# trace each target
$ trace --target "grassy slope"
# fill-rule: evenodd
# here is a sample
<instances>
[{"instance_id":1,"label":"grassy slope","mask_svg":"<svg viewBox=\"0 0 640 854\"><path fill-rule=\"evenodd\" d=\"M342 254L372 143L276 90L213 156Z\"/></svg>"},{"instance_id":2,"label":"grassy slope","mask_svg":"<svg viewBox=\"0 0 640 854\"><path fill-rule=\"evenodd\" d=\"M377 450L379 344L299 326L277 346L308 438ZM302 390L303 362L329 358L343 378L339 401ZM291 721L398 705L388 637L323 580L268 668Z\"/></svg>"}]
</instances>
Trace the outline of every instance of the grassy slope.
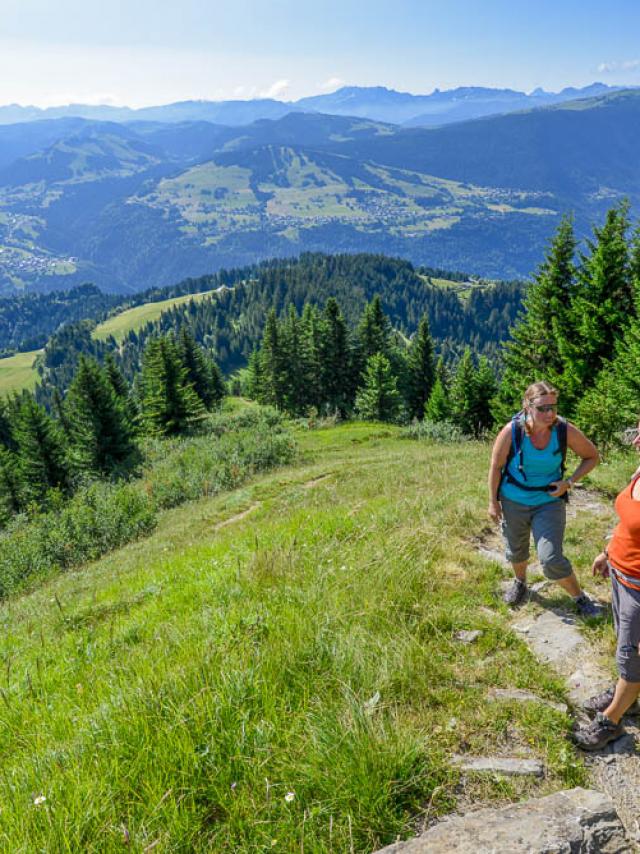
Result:
<instances>
[{"instance_id":1,"label":"grassy slope","mask_svg":"<svg viewBox=\"0 0 640 854\"><path fill-rule=\"evenodd\" d=\"M477 800L503 800L584 782L582 767L564 738L569 722L555 711L529 704L497 706L485 702L488 686L519 686L552 698L562 698L562 685L533 660L493 597L502 570L477 556L468 541L485 526L487 445L444 446L400 440L394 428L356 424L301 434L299 465L265 476L242 490L168 512L154 535L3 606L0 736L4 772L0 777L0 837L4 851L120 851L127 839L136 852L156 842L159 851L367 851L412 831L412 817L450 811L459 795ZM549 774L544 782L489 779L458 789L459 777L447 762L451 752L531 752L546 759ZM581 575L602 533L590 518L573 526L571 548ZM478 628L484 635L473 645L455 641L456 630Z\"/></svg>"},{"instance_id":2,"label":"grassy slope","mask_svg":"<svg viewBox=\"0 0 640 854\"><path fill-rule=\"evenodd\" d=\"M13 356L0 359L0 395L5 395L11 392L34 388L38 376L32 368L36 357L42 350L28 352L18 353Z\"/></svg>"},{"instance_id":3,"label":"grassy slope","mask_svg":"<svg viewBox=\"0 0 640 854\"><path fill-rule=\"evenodd\" d=\"M97 326L94 332L94 337L100 340L105 340L111 334L119 343L132 330L136 331L141 328L147 323L158 319L163 312L176 306L186 303L191 300L198 301L211 296L215 291L208 291L200 293L187 295L157 302L146 303L116 314Z\"/></svg>"}]
</instances>

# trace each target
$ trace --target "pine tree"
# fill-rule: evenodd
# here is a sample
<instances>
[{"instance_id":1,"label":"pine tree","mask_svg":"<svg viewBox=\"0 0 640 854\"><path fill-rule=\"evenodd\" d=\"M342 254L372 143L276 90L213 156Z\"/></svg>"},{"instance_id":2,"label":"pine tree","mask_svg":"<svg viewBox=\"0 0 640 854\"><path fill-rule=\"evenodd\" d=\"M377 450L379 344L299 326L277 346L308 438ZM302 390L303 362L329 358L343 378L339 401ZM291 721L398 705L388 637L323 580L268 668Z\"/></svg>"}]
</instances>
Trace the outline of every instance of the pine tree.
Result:
<instances>
[{"instance_id":1,"label":"pine tree","mask_svg":"<svg viewBox=\"0 0 640 854\"><path fill-rule=\"evenodd\" d=\"M197 343L191 331L187 326L183 325L180 330L177 345L179 356L186 371L186 379L191 385L207 410L212 408L214 401L212 386L211 368L202 349Z\"/></svg>"},{"instance_id":2,"label":"pine tree","mask_svg":"<svg viewBox=\"0 0 640 854\"><path fill-rule=\"evenodd\" d=\"M204 406L192 386L187 380L187 372L182 363L175 340L170 335L150 339L145 349L141 381L141 417L147 432L153 435L169 436L181 434L204 416Z\"/></svg>"},{"instance_id":3,"label":"pine tree","mask_svg":"<svg viewBox=\"0 0 640 854\"><path fill-rule=\"evenodd\" d=\"M409 417L423 420L426 404L431 394L435 380L434 347L430 331L428 318L425 314L419 324L418 329L410 345L408 356L407 408Z\"/></svg>"},{"instance_id":4,"label":"pine tree","mask_svg":"<svg viewBox=\"0 0 640 854\"><path fill-rule=\"evenodd\" d=\"M303 377L305 392L305 403L307 407L315 407L317 411L321 410L325 397L322 387L321 355L323 331L323 324L315 306L306 303L303 310L301 321L301 335L300 339L301 355L301 373Z\"/></svg>"},{"instance_id":5,"label":"pine tree","mask_svg":"<svg viewBox=\"0 0 640 854\"><path fill-rule=\"evenodd\" d=\"M501 421L510 416L519 406L524 389L532 382L544 378L562 389L565 364L563 343L571 334L571 299L575 283L576 270L574 261L576 246L572 220L564 216L551 243L546 256L526 294L522 313L511 334L511 340L503 347L504 374L496 407Z\"/></svg>"},{"instance_id":6,"label":"pine tree","mask_svg":"<svg viewBox=\"0 0 640 854\"><path fill-rule=\"evenodd\" d=\"M125 410L126 402L116 392L107 371L102 369L95 360L82 357L64 403L65 420L68 425L69 459L72 467L77 473L93 475L107 475L120 468L132 460L136 448L133 438L133 431Z\"/></svg>"},{"instance_id":7,"label":"pine tree","mask_svg":"<svg viewBox=\"0 0 640 854\"><path fill-rule=\"evenodd\" d=\"M212 402L210 407L214 408L219 407L227 394L227 387L221 370L215 360L211 358L209 367L210 369L210 385Z\"/></svg>"},{"instance_id":8,"label":"pine tree","mask_svg":"<svg viewBox=\"0 0 640 854\"><path fill-rule=\"evenodd\" d=\"M474 379L474 392L470 410L473 435L480 436L493 425L493 419L491 403L497 391L497 384L496 377L486 357L480 357Z\"/></svg>"},{"instance_id":9,"label":"pine tree","mask_svg":"<svg viewBox=\"0 0 640 854\"><path fill-rule=\"evenodd\" d=\"M451 404L448 393L440 376L437 376L434 385L428 400L425 406L425 418L431 421L438 422L451 420Z\"/></svg>"},{"instance_id":10,"label":"pine tree","mask_svg":"<svg viewBox=\"0 0 640 854\"><path fill-rule=\"evenodd\" d=\"M358 350L361 366L366 366L369 358L377 353L381 353L388 357L391 334L391 325L382 308L382 303L380 298L377 294L372 301L365 308L357 330Z\"/></svg>"},{"instance_id":11,"label":"pine tree","mask_svg":"<svg viewBox=\"0 0 640 854\"><path fill-rule=\"evenodd\" d=\"M280 409L284 408L287 388L287 372L280 331L275 309L271 309L267 317L261 349L261 363L262 385L261 402L272 405Z\"/></svg>"},{"instance_id":12,"label":"pine tree","mask_svg":"<svg viewBox=\"0 0 640 854\"><path fill-rule=\"evenodd\" d=\"M336 411L344 418L352 405L352 370L348 331L337 301L332 297L326 303L323 315L322 334L320 346L321 383L324 404L330 412Z\"/></svg>"},{"instance_id":13,"label":"pine tree","mask_svg":"<svg viewBox=\"0 0 640 854\"><path fill-rule=\"evenodd\" d=\"M475 432L474 418L475 414L474 410L476 397L476 371L470 349L467 347L457 366L450 392L451 408L451 416L454 423L459 426L463 433L470 434Z\"/></svg>"},{"instance_id":14,"label":"pine tree","mask_svg":"<svg viewBox=\"0 0 640 854\"><path fill-rule=\"evenodd\" d=\"M627 202L608 211L603 227L594 229L595 241L588 241L589 255L582 254L577 283L571 300L572 332L559 338L559 346L566 365L562 386L564 410L570 410L574 404L594 382L604 363L612 358L616 340L625 330L635 313L633 274L626 234L629 227Z\"/></svg>"},{"instance_id":15,"label":"pine tree","mask_svg":"<svg viewBox=\"0 0 640 854\"><path fill-rule=\"evenodd\" d=\"M33 502L39 502L43 500L48 490L54 488L66 488L68 481L65 465L66 450L63 435L58 425L35 400L32 396L27 394L21 397L13 424L13 434L17 445L16 460L21 505L25 506Z\"/></svg>"},{"instance_id":16,"label":"pine tree","mask_svg":"<svg viewBox=\"0 0 640 854\"><path fill-rule=\"evenodd\" d=\"M0 524L4 524L14 514L20 511L21 507L20 483L18 471L18 462L15 453L7 449L4 445L0 445Z\"/></svg>"},{"instance_id":17,"label":"pine tree","mask_svg":"<svg viewBox=\"0 0 640 854\"><path fill-rule=\"evenodd\" d=\"M283 405L286 411L293 415L303 414L305 407L305 391L303 374L301 368L301 324L295 306L290 304L285 321L279 325L283 372Z\"/></svg>"},{"instance_id":18,"label":"pine tree","mask_svg":"<svg viewBox=\"0 0 640 854\"><path fill-rule=\"evenodd\" d=\"M262 361L260 352L257 348L252 351L248 361L245 388L245 393L250 399L261 402L261 396L263 388Z\"/></svg>"},{"instance_id":19,"label":"pine tree","mask_svg":"<svg viewBox=\"0 0 640 854\"><path fill-rule=\"evenodd\" d=\"M366 365L363 385L359 390L356 397L356 409L362 419L367 420L393 421L397 419L400 413L401 399L389 360L384 354L377 352L369 358Z\"/></svg>"}]
</instances>

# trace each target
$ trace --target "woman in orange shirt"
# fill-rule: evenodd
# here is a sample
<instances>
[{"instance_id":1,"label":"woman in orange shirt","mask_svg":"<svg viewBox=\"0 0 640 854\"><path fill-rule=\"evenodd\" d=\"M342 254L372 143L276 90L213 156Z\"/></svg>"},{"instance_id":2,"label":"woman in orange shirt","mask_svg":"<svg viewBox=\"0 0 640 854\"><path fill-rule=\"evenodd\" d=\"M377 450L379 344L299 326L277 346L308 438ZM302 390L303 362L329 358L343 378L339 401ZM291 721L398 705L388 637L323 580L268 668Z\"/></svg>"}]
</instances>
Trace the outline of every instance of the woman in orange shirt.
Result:
<instances>
[{"instance_id":1,"label":"woman in orange shirt","mask_svg":"<svg viewBox=\"0 0 640 854\"><path fill-rule=\"evenodd\" d=\"M640 469L638 469L629 484L616 498L615 507L619 520L608 547L595 558L592 568L593 575L610 576L612 588L612 607L617 640L616 660L619 678L616 685L587 701L585 709L596 716L589 725L579 728L574 735L575 742L585 750L598 750L625 733L621 719L640 695ZM640 451L640 422L637 435L632 443Z\"/></svg>"}]
</instances>

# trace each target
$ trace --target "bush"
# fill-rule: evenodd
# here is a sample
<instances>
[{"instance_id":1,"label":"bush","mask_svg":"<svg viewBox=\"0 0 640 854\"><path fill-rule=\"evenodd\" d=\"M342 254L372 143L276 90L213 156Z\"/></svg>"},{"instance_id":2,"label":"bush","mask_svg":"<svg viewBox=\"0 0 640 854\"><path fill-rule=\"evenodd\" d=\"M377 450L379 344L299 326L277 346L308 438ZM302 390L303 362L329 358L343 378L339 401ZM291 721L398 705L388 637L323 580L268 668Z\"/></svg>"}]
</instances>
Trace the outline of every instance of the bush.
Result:
<instances>
[{"instance_id":1,"label":"bush","mask_svg":"<svg viewBox=\"0 0 640 854\"><path fill-rule=\"evenodd\" d=\"M281 416L274 410L255 409L230 417L212 419L213 428L209 434L186 439L156 440L147 444L147 466L143 479L124 483L94 482L82 488L67 502L56 492L50 492L49 510L35 510L33 515L15 517L0 537L0 598L24 585L26 581L96 559L107 552L150 532L156 525L158 511L195 499L235 488L254 474L291 461L296 453L292 436L283 429Z\"/></svg>"}]
</instances>

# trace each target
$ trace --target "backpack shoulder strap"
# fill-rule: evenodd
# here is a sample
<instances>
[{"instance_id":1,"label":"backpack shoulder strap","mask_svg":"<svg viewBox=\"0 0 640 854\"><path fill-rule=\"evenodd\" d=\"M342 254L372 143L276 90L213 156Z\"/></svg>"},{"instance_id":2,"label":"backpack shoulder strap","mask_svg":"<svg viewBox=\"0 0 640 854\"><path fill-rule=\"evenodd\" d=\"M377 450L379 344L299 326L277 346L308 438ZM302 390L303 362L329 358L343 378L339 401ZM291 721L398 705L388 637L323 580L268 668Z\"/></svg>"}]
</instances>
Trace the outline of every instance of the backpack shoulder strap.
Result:
<instances>
[{"instance_id":1,"label":"backpack shoulder strap","mask_svg":"<svg viewBox=\"0 0 640 854\"><path fill-rule=\"evenodd\" d=\"M506 469L514 457L518 458L518 470L526 482L526 476L523 465L522 444L525 432L524 421L524 411L519 412L511 418L511 442L505 468Z\"/></svg>"},{"instance_id":2,"label":"backpack shoulder strap","mask_svg":"<svg viewBox=\"0 0 640 854\"><path fill-rule=\"evenodd\" d=\"M556 423L557 436L558 438L559 451L561 455L561 470L562 476L564 476L566 465L567 446L568 442L567 438L568 430L566 419L558 416Z\"/></svg>"}]
</instances>

